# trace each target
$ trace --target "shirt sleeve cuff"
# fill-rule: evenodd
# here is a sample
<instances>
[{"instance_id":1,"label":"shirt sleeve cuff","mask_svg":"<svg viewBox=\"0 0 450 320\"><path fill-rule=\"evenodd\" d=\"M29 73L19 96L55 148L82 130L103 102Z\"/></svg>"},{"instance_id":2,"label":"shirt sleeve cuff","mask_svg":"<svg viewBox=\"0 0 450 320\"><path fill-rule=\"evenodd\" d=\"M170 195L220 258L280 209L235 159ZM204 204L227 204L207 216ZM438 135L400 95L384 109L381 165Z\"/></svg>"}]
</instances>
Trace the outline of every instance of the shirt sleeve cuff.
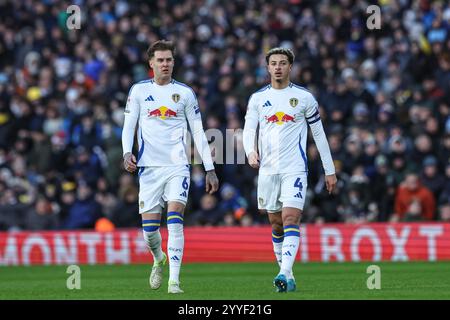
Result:
<instances>
[{"instance_id":1,"label":"shirt sleeve cuff","mask_svg":"<svg viewBox=\"0 0 450 320\"><path fill-rule=\"evenodd\" d=\"M208 164L204 163L205 172L206 171L214 170L215 169L213 164L211 163Z\"/></svg>"}]
</instances>

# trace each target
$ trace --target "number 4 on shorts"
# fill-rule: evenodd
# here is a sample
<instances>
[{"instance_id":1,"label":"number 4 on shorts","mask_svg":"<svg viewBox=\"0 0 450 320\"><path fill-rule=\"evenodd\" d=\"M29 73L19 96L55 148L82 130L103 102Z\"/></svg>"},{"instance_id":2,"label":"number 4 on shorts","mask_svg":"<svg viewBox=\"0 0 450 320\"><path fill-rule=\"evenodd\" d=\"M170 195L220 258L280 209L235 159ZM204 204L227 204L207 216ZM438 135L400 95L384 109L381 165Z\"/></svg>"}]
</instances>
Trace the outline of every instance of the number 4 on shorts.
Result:
<instances>
[{"instance_id":1,"label":"number 4 on shorts","mask_svg":"<svg viewBox=\"0 0 450 320\"><path fill-rule=\"evenodd\" d=\"M294 184L294 188L295 187L299 188L299 191L302 191L303 186L300 178L297 178Z\"/></svg>"}]
</instances>

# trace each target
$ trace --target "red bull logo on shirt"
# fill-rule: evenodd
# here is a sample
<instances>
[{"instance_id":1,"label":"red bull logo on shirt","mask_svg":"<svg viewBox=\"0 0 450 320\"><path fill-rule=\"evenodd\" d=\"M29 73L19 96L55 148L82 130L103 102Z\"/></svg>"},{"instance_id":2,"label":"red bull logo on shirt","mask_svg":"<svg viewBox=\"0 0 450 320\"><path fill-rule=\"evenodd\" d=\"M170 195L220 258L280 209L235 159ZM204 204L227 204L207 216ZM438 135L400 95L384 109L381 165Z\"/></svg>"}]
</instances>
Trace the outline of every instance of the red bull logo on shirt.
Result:
<instances>
[{"instance_id":1,"label":"red bull logo on shirt","mask_svg":"<svg viewBox=\"0 0 450 320\"><path fill-rule=\"evenodd\" d=\"M266 119L266 123L276 123L277 125L281 125L288 122L295 122L295 120L294 116L289 115L284 113L285 112L276 112L276 113L270 116L266 116L265 119Z\"/></svg>"},{"instance_id":2,"label":"red bull logo on shirt","mask_svg":"<svg viewBox=\"0 0 450 320\"><path fill-rule=\"evenodd\" d=\"M165 106L162 106L158 108L153 110L152 111L148 110L148 117L157 117L163 120L167 119L165 118L175 117L177 116L177 112L173 111L173 110Z\"/></svg>"}]
</instances>

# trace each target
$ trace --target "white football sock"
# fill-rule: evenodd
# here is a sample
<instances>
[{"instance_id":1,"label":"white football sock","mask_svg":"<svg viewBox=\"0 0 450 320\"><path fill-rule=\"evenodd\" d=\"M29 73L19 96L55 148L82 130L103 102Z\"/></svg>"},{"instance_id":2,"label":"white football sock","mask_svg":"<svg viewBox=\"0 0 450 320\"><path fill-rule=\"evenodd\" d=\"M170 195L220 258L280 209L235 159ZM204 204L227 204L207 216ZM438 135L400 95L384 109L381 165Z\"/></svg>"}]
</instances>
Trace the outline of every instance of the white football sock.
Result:
<instances>
[{"instance_id":1,"label":"white football sock","mask_svg":"<svg viewBox=\"0 0 450 320\"><path fill-rule=\"evenodd\" d=\"M282 250L284 237L284 233L283 235L278 234L274 231L272 231L272 240L274 253L279 266L281 269L282 259ZM292 270L291 270L287 276L288 279L293 279L295 280Z\"/></svg>"},{"instance_id":2,"label":"white football sock","mask_svg":"<svg viewBox=\"0 0 450 320\"><path fill-rule=\"evenodd\" d=\"M154 262L160 262L163 258L163 253L161 245L162 241L161 235L159 230L160 220L142 220L143 231L143 235L144 239L154 258Z\"/></svg>"},{"instance_id":3,"label":"white football sock","mask_svg":"<svg viewBox=\"0 0 450 320\"><path fill-rule=\"evenodd\" d=\"M281 267L282 257L282 248L284 236L284 234L279 234L272 230L272 240L274 253L279 266L280 267Z\"/></svg>"},{"instance_id":4,"label":"white football sock","mask_svg":"<svg viewBox=\"0 0 450 320\"><path fill-rule=\"evenodd\" d=\"M173 281L179 283L179 278L182 261L184 246L183 216L177 212L169 212L167 217L168 239L168 244L169 268L170 269L169 276L169 281Z\"/></svg>"},{"instance_id":5,"label":"white football sock","mask_svg":"<svg viewBox=\"0 0 450 320\"><path fill-rule=\"evenodd\" d=\"M298 250L299 246L300 238L299 226L295 225L289 225L284 227L284 238L282 248L282 262L280 268L280 273L285 275L288 278L293 278L292 271L293 266Z\"/></svg>"}]
</instances>

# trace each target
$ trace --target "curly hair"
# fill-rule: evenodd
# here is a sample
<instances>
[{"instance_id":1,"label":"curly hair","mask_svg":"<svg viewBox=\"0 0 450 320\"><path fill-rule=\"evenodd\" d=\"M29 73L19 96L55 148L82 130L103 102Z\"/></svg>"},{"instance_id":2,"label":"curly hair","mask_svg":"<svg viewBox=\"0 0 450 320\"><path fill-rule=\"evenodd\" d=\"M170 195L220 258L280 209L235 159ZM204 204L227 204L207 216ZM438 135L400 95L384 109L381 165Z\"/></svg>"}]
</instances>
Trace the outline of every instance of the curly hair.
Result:
<instances>
[{"instance_id":1,"label":"curly hair","mask_svg":"<svg viewBox=\"0 0 450 320\"><path fill-rule=\"evenodd\" d=\"M278 54L286 55L290 64L294 64L293 63L295 56L291 49L279 47L277 47L269 50L266 55L266 63L269 64L269 59L271 55Z\"/></svg>"}]
</instances>

